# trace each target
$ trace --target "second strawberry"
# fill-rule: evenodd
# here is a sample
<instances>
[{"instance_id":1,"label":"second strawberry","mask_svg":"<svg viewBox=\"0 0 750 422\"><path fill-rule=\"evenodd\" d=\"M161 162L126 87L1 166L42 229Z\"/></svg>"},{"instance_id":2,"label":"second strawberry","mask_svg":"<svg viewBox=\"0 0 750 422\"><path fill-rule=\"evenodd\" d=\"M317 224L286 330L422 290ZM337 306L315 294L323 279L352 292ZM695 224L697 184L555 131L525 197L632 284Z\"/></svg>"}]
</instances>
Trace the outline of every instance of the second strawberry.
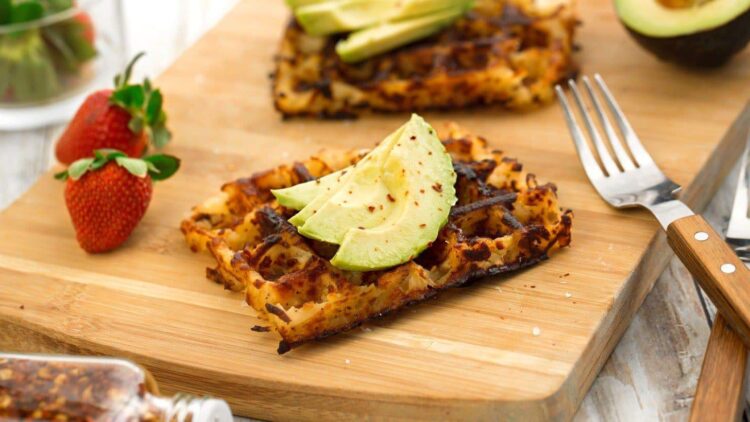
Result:
<instances>
[{"instance_id":1,"label":"second strawberry","mask_svg":"<svg viewBox=\"0 0 750 422\"><path fill-rule=\"evenodd\" d=\"M88 96L62 135L56 147L56 157L61 163L68 164L79 159L92 156L95 150L106 148L116 149L132 157L140 157L145 153L149 145L159 148L169 142L171 135L166 126L167 117L162 107L163 98L159 89L153 88L149 80L145 79L142 84L130 84L129 81L134 64L144 55L140 53L130 63L123 74L115 76L115 90L108 89L97 91Z\"/></svg>"}]
</instances>

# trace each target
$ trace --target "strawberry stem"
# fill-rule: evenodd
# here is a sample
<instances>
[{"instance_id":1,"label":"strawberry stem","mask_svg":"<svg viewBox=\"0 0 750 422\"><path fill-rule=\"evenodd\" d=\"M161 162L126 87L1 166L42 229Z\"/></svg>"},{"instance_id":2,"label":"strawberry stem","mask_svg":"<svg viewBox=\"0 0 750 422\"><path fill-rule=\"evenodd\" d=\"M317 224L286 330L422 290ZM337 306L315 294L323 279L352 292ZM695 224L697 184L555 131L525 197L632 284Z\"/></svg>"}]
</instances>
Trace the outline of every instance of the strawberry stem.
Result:
<instances>
[{"instance_id":1,"label":"strawberry stem","mask_svg":"<svg viewBox=\"0 0 750 422\"><path fill-rule=\"evenodd\" d=\"M138 60L144 56L146 52L139 52L129 63L126 67L124 73L116 75L114 80L115 88L120 89L126 87L129 82L134 67Z\"/></svg>"},{"instance_id":2,"label":"strawberry stem","mask_svg":"<svg viewBox=\"0 0 750 422\"><path fill-rule=\"evenodd\" d=\"M131 132L138 134L145 131L151 143L157 148L165 147L172 135L166 126L167 115L163 109L163 97L159 89L155 89L147 78L140 84L130 84L129 80L132 74L132 70L136 63L145 53L141 52L134 57L123 72L115 77L115 89L110 98L110 103L125 109L131 116L128 126Z\"/></svg>"}]
</instances>

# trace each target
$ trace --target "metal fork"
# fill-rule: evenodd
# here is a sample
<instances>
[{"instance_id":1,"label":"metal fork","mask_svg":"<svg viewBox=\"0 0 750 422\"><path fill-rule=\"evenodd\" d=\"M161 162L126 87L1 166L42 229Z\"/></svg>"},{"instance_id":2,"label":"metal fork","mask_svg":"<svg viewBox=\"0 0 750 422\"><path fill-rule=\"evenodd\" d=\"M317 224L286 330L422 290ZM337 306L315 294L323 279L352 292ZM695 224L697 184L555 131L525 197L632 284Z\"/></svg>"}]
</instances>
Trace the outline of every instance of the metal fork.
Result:
<instances>
[{"instance_id":1,"label":"metal fork","mask_svg":"<svg viewBox=\"0 0 750 422\"><path fill-rule=\"evenodd\" d=\"M750 154L750 143L748 143L741 158L738 180L731 216L727 232L727 242L734 248L735 252L743 262L750 263L750 218L748 218L748 158L748 154Z\"/></svg>"},{"instance_id":2,"label":"metal fork","mask_svg":"<svg viewBox=\"0 0 750 422\"><path fill-rule=\"evenodd\" d=\"M645 207L653 214L666 231L669 244L703 288L725 318L740 336L745 344L750 346L750 272L722 239L701 216L694 214L686 204L674 198L681 187L666 176L643 146L603 79L598 74L593 77L600 94L598 96L587 77L581 78L600 125L604 130L604 136L600 134L585 104L576 82L569 79L568 85L586 130L596 151L595 155L578 123L564 91L558 84L555 89L581 162L588 177L599 195L615 208ZM611 124L599 96L603 99L617 126L619 134Z\"/></svg>"}]
</instances>

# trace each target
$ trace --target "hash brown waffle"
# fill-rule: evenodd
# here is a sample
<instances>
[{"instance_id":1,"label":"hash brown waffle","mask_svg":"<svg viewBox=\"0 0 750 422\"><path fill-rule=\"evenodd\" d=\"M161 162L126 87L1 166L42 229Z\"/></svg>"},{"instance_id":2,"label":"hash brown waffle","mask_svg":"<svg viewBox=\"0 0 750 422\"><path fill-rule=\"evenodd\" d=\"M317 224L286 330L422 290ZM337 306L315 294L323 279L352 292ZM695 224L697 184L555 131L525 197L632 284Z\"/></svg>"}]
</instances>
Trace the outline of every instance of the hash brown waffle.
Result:
<instances>
[{"instance_id":1,"label":"hash brown waffle","mask_svg":"<svg viewBox=\"0 0 750 422\"><path fill-rule=\"evenodd\" d=\"M246 301L268 325L257 330L273 330L281 336L278 352L283 353L304 342L329 336L352 328L367 320L435 295L441 289L459 285L476 278L522 269L547 258L549 253L570 244L572 213L559 208L554 184L539 185L532 174L525 173L519 163L498 151L489 151L485 139L465 133L453 124L444 143L453 160L458 178L456 184L458 203L452 208L449 220L431 246L414 260L386 270L370 272L347 272L334 267L328 262L335 252L335 246L306 239L286 220L296 213L279 205L269 190L287 187L320 177L353 164L365 155L365 151L352 151L347 153L325 152L304 162L286 165L225 184L220 194L195 207L180 227L192 251L209 251L217 261L217 268L207 270L207 277L234 291L245 291Z\"/></svg>"},{"instance_id":2,"label":"hash brown waffle","mask_svg":"<svg viewBox=\"0 0 750 422\"><path fill-rule=\"evenodd\" d=\"M316 37L308 35L292 20L285 32L277 56L272 88L275 107L285 116L350 117L369 111L410 111L452 108L474 105L501 104L511 109L526 109L550 102L554 97L553 88L555 84L572 76L577 71L572 59L574 33L577 22L573 9L573 0L564 0L555 7L541 7L538 0L477 0L474 9L447 29L432 37L356 64L346 64L339 59L335 51L336 37Z\"/></svg>"}]
</instances>

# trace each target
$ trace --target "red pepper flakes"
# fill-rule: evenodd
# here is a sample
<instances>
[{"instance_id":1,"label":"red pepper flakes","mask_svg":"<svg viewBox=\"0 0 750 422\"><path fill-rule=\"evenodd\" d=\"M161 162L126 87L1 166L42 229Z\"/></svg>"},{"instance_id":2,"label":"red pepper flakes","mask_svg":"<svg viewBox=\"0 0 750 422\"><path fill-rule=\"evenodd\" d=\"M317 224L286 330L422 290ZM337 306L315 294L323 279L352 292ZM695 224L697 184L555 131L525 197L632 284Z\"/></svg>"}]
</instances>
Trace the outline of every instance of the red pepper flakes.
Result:
<instances>
[{"instance_id":1,"label":"red pepper flakes","mask_svg":"<svg viewBox=\"0 0 750 422\"><path fill-rule=\"evenodd\" d=\"M158 387L148 372L127 360L78 357L0 354L0 420L43 420L83 422L96 421L140 421L145 422L166 421L170 414L169 422L196 422L195 413L186 410L193 404L201 405L188 396L178 395L171 399L158 396ZM232 420L227 409L225 416L212 412L209 420L224 421Z\"/></svg>"}]
</instances>

